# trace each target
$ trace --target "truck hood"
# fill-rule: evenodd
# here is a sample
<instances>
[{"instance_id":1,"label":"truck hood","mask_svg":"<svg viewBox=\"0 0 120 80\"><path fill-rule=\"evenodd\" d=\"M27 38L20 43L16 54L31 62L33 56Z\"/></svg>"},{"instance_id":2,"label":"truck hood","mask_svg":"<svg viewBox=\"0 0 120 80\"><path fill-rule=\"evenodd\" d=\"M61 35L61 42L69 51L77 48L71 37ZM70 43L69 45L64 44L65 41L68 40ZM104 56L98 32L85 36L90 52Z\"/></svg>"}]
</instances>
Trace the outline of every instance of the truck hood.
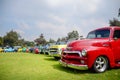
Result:
<instances>
[{"instance_id":1,"label":"truck hood","mask_svg":"<svg viewBox=\"0 0 120 80\"><path fill-rule=\"evenodd\" d=\"M66 48L68 46L66 45L52 45L54 46L50 46L50 48Z\"/></svg>"},{"instance_id":2,"label":"truck hood","mask_svg":"<svg viewBox=\"0 0 120 80\"><path fill-rule=\"evenodd\" d=\"M77 40L69 43L67 47L77 48L90 47L90 46L97 47L109 47L109 39L86 39L82 40Z\"/></svg>"}]
</instances>

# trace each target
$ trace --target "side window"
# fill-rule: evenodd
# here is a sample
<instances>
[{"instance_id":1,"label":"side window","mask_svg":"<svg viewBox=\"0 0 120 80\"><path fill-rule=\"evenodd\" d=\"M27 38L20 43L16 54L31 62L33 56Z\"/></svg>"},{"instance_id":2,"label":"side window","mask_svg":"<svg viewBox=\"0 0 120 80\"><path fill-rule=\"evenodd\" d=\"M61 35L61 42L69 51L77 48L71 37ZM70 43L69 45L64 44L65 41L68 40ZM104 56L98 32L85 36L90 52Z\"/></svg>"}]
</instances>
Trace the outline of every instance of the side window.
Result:
<instances>
[{"instance_id":1,"label":"side window","mask_svg":"<svg viewBox=\"0 0 120 80\"><path fill-rule=\"evenodd\" d=\"M120 38L120 30L115 30L114 33L113 38Z\"/></svg>"}]
</instances>

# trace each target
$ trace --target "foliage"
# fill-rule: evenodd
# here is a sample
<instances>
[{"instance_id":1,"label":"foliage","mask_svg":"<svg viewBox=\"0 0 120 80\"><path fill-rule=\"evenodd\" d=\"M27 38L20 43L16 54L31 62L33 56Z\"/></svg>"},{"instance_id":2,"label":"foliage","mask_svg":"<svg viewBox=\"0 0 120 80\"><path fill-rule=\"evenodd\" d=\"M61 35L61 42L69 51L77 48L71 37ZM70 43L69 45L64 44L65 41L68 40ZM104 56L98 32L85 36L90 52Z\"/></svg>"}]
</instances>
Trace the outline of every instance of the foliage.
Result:
<instances>
[{"instance_id":1,"label":"foliage","mask_svg":"<svg viewBox=\"0 0 120 80\"><path fill-rule=\"evenodd\" d=\"M23 40L25 39L21 39L21 36L15 31L11 30L10 32L6 33L7 34L3 37L4 38L0 37L0 46L33 46L34 44L34 42L28 41Z\"/></svg>"},{"instance_id":2,"label":"foliage","mask_svg":"<svg viewBox=\"0 0 120 80\"><path fill-rule=\"evenodd\" d=\"M20 35L15 31L12 30L9 32L3 37L4 41L3 40L4 46L8 45L9 46L13 46L17 44L20 37Z\"/></svg>"},{"instance_id":3,"label":"foliage","mask_svg":"<svg viewBox=\"0 0 120 80\"><path fill-rule=\"evenodd\" d=\"M3 46L3 39L4 38L0 37L0 46Z\"/></svg>"},{"instance_id":4,"label":"foliage","mask_svg":"<svg viewBox=\"0 0 120 80\"><path fill-rule=\"evenodd\" d=\"M34 44L34 42L26 41L23 39L21 39L21 36L15 31L11 30L10 32L6 33L7 34L3 37L4 38L0 37L0 46L3 45L4 46L8 45L9 46L18 46L16 45L23 46L33 46ZM72 31L71 33L70 31L66 37L58 38L57 42L58 41L58 42L61 41L66 41L70 39L74 39L72 38L77 39L79 38L79 33L76 31ZM45 40L47 39L45 39L43 34L41 34L40 37L34 40L36 43L36 44L40 45L39 44L45 45L44 44L48 43L52 43L56 42L56 41L51 38L50 38L48 42Z\"/></svg>"},{"instance_id":5,"label":"foliage","mask_svg":"<svg viewBox=\"0 0 120 80\"><path fill-rule=\"evenodd\" d=\"M51 37L49 40L49 43L54 43L55 41L55 39L54 41Z\"/></svg>"},{"instance_id":6,"label":"foliage","mask_svg":"<svg viewBox=\"0 0 120 80\"><path fill-rule=\"evenodd\" d=\"M64 41L62 42L67 41L67 37L61 37L63 38L58 38L57 42L58 42Z\"/></svg>"},{"instance_id":7,"label":"foliage","mask_svg":"<svg viewBox=\"0 0 120 80\"><path fill-rule=\"evenodd\" d=\"M15 45L18 46L16 45L22 46L26 45L25 44L24 45L25 41L24 39L19 39L17 44Z\"/></svg>"},{"instance_id":8,"label":"foliage","mask_svg":"<svg viewBox=\"0 0 120 80\"><path fill-rule=\"evenodd\" d=\"M34 40L37 44L46 44L46 41L43 34L41 34L40 37Z\"/></svg>"},{"instance_id":9,"label":"foliage","mask_svg":"<svg viewBox=\"0 0 120 80\"><path fill-rule=\"evenodd\" d=\"M79 35L78 31L74 31L73 29L73 31L68 33L66 37L58 38L57 42L61 41L65 41L73 39L79 39Z\"/></svg>"},{"instance_id":10,"label":"foliage","mask_svg":"<svg viewBox=\"0 0 120 80\"><path fill-rule=\"evenodd\" d=\"M114 19L109 21L110 26L119 26L120 28L120 21L118 19L112 18Z\"/></svg>"},{"instance_id":11,"label":"foliage","mask_svg":"<svg viewBox=\"0 0 120 80\"><path fill-rule=\"evenodd\" d=\"M24 41L23 46L34 46L34 42L30 41Z\"/></svg>"},{"instance_id":12,"label":"foliage","mask_svg":"<svg viewBox=\"0 0 120 80\"><path fill-rule=\"evenodd\" d=\"M75 69L62 67L57 60L56 60L52 57L44 55L38 55L30 53L11 53L7 54L3 53L0 53L0 80L119 80L120 78L120 69L111 69L106 71L106 72L98 74L92 72L88 70L77 70Z\"/></svg>"},{"instance_id":13,"label":"foliage","mask_svg":"<svg viewBox=\"0 0 120 80\"><path fill-rule=\"evenodd\" d=\"M68 33L68 39L74 39L72 38L77 39L79 38L79 34L78 31L74 31L73 29L73 31Z\"/></svg>"},{"instance_id":14,"label":"foliage","mask_svg":"<svg viewBox=\"0 0 120 80\"><path fill-rule=\"evenodd\" d=\"M120 17L120 9L119 7L118 13L118 17Z\"/></svg>"},{"instance_id":15,"label":"foliage","mask_svg":"<svg viewBox=\"0 0 120 80\"><path fill-rule=\"evenodd\" d=\"M60 42L61 40L62 39L58 38L57 42Z\"/></svg>"}]
</instances>

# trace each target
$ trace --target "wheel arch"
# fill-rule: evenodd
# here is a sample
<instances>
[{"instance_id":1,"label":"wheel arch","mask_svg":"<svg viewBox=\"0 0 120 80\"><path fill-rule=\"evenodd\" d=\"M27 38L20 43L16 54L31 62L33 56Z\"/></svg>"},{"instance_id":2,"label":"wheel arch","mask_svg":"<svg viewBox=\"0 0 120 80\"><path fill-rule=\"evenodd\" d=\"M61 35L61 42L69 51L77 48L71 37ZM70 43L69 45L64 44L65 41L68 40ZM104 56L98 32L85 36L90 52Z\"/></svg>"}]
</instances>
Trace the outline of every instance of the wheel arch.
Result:
<instances>
[{"instance_id":1,"label":"wheel arch","mask_svg":"<svg viewBox=\"0 0 120 80\"><path fill-rule=\"evenodd\" d=\"M92 66L91 70L93 70L93 71L98 73L105 72L109 67L109 58L108 60L107 56L103 55L99 55L101 56L98 56L94 62L94 64ZM106 64L105 64L104 65L103 67L102 65L102 69L100 69L96 67L97 65L96 64L96 60L98 60L100 58L104 60ZM106 69L105 66L105 65L106 65ZM98 63L98 65L99 65L99 64Z\"/></svg>"},{"instance_id":2,"label":"wheel arch","mask_svg":"<svg viewBox=\"0 0 120 80\"><path fill-rule=\"evenodd\" d=\"M88 57L87 55L88 59L88 67L91 68L92 68L93 65L95 60L99 57L101 56L106 57L108 61L108 65L109 67L113 67L114 65L114 57L112 56L114 56L111 50L107 48L108 49L104 48L100 49L102 48L97 49L99 48L95 49L97 50L93 50L88 52Z\"/></svg>"}]
</instances>

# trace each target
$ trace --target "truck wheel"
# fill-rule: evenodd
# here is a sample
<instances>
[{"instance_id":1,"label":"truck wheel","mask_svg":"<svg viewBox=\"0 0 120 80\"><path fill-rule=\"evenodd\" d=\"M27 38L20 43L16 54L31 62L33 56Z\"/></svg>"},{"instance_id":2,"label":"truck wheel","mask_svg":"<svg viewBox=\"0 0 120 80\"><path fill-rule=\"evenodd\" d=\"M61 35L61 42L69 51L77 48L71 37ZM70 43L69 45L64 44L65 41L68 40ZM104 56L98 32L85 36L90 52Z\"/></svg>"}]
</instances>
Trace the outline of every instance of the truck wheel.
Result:
<instances>
[{"instance_id":1,"label":"truck wheel","mask_svg":"<svg viewBox=\"0 0 120 80\"><path fill-rule=\"evenodd\" d=\"M61 58L59 57L53 57L57 60L59 60Z\"/></svg>"},{"instance_id":2,"label":"truck wheel","mask_svg":"<svg viewBox=\"0 0 120 80\"><path fill-rule=\"evenodd\" d=\"M102 73L102 72L106 71L106 70L108 67L108 59L105 57L102 56L98 57L95 61L93 66L93 70L98 73Z\"/></svg>"}]
</instances>

